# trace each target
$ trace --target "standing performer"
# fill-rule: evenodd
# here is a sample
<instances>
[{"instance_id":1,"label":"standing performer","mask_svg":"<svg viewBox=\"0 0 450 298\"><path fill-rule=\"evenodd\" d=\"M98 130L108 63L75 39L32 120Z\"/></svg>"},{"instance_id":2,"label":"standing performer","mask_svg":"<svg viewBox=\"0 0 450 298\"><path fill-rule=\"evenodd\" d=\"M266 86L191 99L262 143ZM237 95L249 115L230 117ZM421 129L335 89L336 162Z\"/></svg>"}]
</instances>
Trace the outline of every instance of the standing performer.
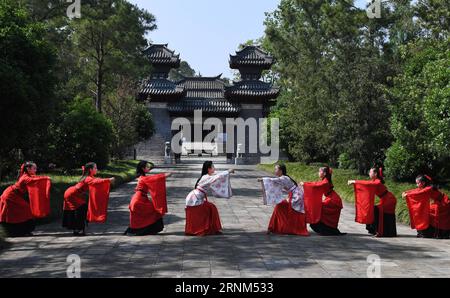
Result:
<instances>
[{"instance_id":1,"label":"standing performer","mask_svg":"<svg viewBox=\"0 0 450 298\"><path fill-rule=\"evenodd\" d=\"M411 228L417 230L417 238L449 238L450 230L450 202L447 195L439 191L436 186L432 185L433 181L428 175L419 175L416 179L416 183L418 188L404 192L401 196L406 199L410 215ZM433 201L430 205L430 198Z\"/></svg>"},{"instance_id":2,"label":"standing performer","mask_svg":"<svg viewBox=\"0 0 450 298\"><path fill-rule=\"evenodd\" d=\"M268 233L285 234L304 236L309 236L306 224L306 218L304 209L303 190L287 173L286 166L282 164L275 165L275 173L276 178L260 178L258 179L262 184L264 203L266 204L276 205L269 223ZM288 193L288 198L284 200L284 193Z\"/></svg>"},{"instance_id":3,"label":"standing performer","mask_svg":"<svg viewBox=\"0 0 450 298\"><path fill-rule=\"evenodd\" d=\"M107 207L109 199L110 184L114 181L114 178L103 179L94 177L97 173L97 165L93 162L91 162L82 167L82 176L77 184L67 189L64 194L63 215L63 219L62 226L73 231L73 236L86 236L85 229L87 222L93 222L104 223L106 220ZM85 196L89 192L89 201L87 204Z\"/></svg>"},{"instance_id":4,"label":"standing performer","mask_svg":"<svg viewBox=\"0 0 450 298\"><path fill-rule=\"evenodd\" d=\"M230 198L232 195L230 180L230 174L235 172L231 169L217 174L215 174L215 168L212 161L206 161L203 165L201 175L195 185L194 190L190 192L186 198L186 217L185 234L193 236L201 236L218 234L222 234L222 228L218 211L216 207L213 203L208 202L207 193L210 190L217 197Z\"/></svg>"},{"instance_id":5,"label":"standing performer","mask_svg":"<svg viewBox=\"0 0 450 298\"><path fill-rule=\"evenodd\" d=\"M355 221L361 223L366 224L366 228L370 234L380 237L397 237L396 224L396 217L395 212L397 200L393 194L389 192L385 185L382 168L372 168L369 173L370 180L349 180L347 185L354 185L355 194L356 217ZM379 197L380 201L378 205L374 206L375 202L375 195Z\"/></svg>"},{"instance_id":6,"label":"standing performer","mask_svg":"<svg viewBox=\"0 0 450 298\"><path fill-rule=\"evenodd\" d=\"M31 162L26 162L21 167L18 180L14 185L8 187L3 193L0 199L0 222L9 237L31 236L35 228L34 218L46 217L49 213L50 205L49 206L50 177L42 176L36 176L37 167L35 163ZM28 192L28 199L26 196Z\"/></svg>"},{"instance_id":7,"label":"standing performer","mask_svg":"<svg viewBox=\"0 0 450 298\"><path fill-rule=\"evenodd\" d=\"M306 210L307 221L315 232L323 236L339 236L347 234L345 233L341 233L338 227L341 211L343 207L342 201L339 195L334 191L334 187L332 181L332 170L329 166L320 168L318 174L321 181L315 182L307 182L301 183L304 189L305 208Z\"/></svg>"},{"instance_id":8,"label":"standing performer","mask_svg":"<svg viewBox=\"0 0 450 298\"><path fill-rule=\"evenodd\" d=\"M129 206L130 214L130 227L126 230L125 235L132 236L154 235L160 232L164 229L163 216L167 213L166 188L166 178L172 175L171 173L159 174L147 176L151 169L150 164L146 161L141 161L138 165L136 171L138 177L138 181L134 196L133 196ZM151 200L149 200L148 193L151 195Z\"/></svg>"}]
</instances>

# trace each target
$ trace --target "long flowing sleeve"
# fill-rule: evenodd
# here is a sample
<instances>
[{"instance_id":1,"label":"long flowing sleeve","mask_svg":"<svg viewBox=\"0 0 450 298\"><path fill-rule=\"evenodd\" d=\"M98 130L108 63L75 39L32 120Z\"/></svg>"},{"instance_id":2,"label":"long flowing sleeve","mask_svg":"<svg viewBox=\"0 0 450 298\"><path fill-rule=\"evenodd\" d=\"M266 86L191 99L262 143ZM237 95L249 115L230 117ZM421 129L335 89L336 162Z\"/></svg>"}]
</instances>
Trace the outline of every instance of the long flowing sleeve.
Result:
<instances>
[{"instance_id":1,"label":"long flowing sleeve","mask_svg":"<svg viewBox=\"0 0 450 298\"><path fill-rule=\"evenodd\" d=\"M314 224L319 222L321 218L322 206L322 202L324 195L330 188L329 182L326 178L321 181L315 182L306 182L303 184L304 194L304 199L306 218L306 222Z\"/></svg>"},{"instance_id":2,"label":"long flowing sleeve","mask_svg":"<svg viewBox=\"0 0 450 298\"><path fill-rule=\"evenodd\" d=\"M102 223L106 222L107 216L107 211L109 199L111 181L108 179L93 178L88 181L87 182L89 186L89 199L87 219L89 223L90 222Z\"/></svg>"},{"instance_id":3,"label":"long flowing sleeve","mask_svg":"<svg viewBox=\"0 0 450 298\"><path fill-rule=\"evenodd\" d=\"M369 181L359 180L354 182L355 206L355 221L362 224L372 224L374 221L374 213L375 195L377 188L378 184L373 181Z\"/></svg>"},{"instance_id":4,"label":"long flowing sleeve","mask_svg":"<svg viewBox=\"0 0 450 298\"><path fill-rule=\"evenodd\" d=\"M155 175L147 176L141 178L148 187L150 191L151 199L156 211L162 215L166 214L168 211L166 193L166 178L165 174L157 174Z\"/></svg>"},{"instance_id":5,"label":"long flowing sleeve","mask_svg":"<svg viewBox=\"0 0 450 298\"><path fill-rule=\"evenodd\" d=\"M31 210L33 217L38 218L44 218L50 215L50 197L51 181L49 177L31 177L27 182L26 186L28 191Z\"/></svg>"},{"instance_id":6,"label":"long flowing sleeve","mask_svg":"<svg viewBox=\"0 0 450 298\"><path fill-rule=\"evenodd\" d=\"M431 192L433 191L431 187L420 189L414 189L406 192L406 200L408 207L410 215L411 229L424 230L428 228L430 223L430 200Z\"/></svg>"},{"instance_id":7,"label":"long flowing sleeve","mask_svg":"<svg viewBox=\"0 0 450 298\"><path fill-rule=\"evenodd\" d=\"M207 177L208 178L201 182L203 183L199 183L200 186L207 189L210 189L212 194L217 197L224 198L229 198L232 196L232 192L230 180L230 175L229 171L225 171L215 175Z\"/></svg>"},{"instance_id":8,"label":"long flowing sleeve","mask_svg":"<svg viewBox=\"0 0 450 298\"><path fill-rule=\"evenodd\" d=\"M211 192L214 196L222 198L229 198L232 196L232 192L230 180L230 175L229 171L225 171L214 175L206 175L202 176L198 183L197 188L193 190L187 195L186 200L186 206L190 207L202 205L204 201L207 193Z\"/></svg>"},{"instance_id":9,"label":"long flowing sleeve","mask_svg":"<svg viewBox=\"0 0 450 298\"><path fill-rule=\"evenodd\" d=\"M263 195L263 203L266 205L276 205L283 201L284 199L284 191L285 187L282 179L278 177L276 178L269 178L265 177L267 178L263 178L261 182Z\"/></svg>"}]
</instances>

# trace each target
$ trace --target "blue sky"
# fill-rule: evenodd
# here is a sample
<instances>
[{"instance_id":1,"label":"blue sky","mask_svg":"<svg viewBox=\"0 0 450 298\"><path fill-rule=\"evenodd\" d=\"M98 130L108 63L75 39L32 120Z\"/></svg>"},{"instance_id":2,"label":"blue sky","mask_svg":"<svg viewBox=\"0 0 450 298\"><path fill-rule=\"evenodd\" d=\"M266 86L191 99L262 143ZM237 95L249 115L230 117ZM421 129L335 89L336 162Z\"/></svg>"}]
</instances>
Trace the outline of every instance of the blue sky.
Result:
<instances>
[{"instance_id":1,"label":"blue sky","mask_svg":"<svg viewBox=\"0 0 450 298\"><path fill-rule=\"evenodd\" d=\"M227 77L233 77L228 65L229 54L234 54L239 44L250 39L256 39L262 36L264 32L264 26L265 12L273 12L277 7L280 0L155 0L128 0L156 15L158 29L150 33L148 37L153 43L169 43L169 48L181 54L181 59L185 60L198 72L205 76L214 76L222 73ZM358 6L364 6L367 0L357 0Z\"/></svg>"}]
</instances>

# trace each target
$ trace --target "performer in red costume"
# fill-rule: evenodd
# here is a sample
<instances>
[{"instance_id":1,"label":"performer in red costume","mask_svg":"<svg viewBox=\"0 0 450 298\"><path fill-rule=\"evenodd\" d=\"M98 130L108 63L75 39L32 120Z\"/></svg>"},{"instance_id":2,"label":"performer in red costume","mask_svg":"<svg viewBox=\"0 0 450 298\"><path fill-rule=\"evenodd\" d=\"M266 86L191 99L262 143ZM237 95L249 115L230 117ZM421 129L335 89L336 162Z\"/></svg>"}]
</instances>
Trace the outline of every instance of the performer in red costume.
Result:
<instances>
[{"instance_id":1,"label":"performer in red costume","mask_svg":"<svg viewBox=\"0 0 450 298\"><path fill-rule=\"evenodd\" d=\"M48 216L50 211L49 195L50 187L50 177L42 176L36 176L37 167L35 163L31 162L26 162L21 167L18 180L14 185L8 187L3 193L0 199L0 222L9 237L31 236L35 226L34 219Z\"/></svg>"},{"instance_id":2,"label":"performer in red costume","mask_svg":"<svg viewBox=\"0 0 450 298\"><path fill-rule=\"evenodd\" d=\"M275 166L274 175L275 173L276 178L271 178L267 177L258 179L262 184L264 204L269 205L276 205L269 223L268 233L285 234L304 236L309 236L307 229L305 211L304 212L303 190L287 173L286 165L279 164ZM285 199L286 193L289 196Z\"/></svg>"},{"instance_id":3,"label":"performer in red costume","mask_svg":"<svg viewBox=\"0 0 450 298\"><path fill-rule=\"evenodd\" d=\"M309 182L299 183L304 187L305 210L306 210L307 222L310 223L310 227L317 233L324 236L339 236L347 234L345 233L341 233L338 227L341 211L343 207L342 201L339 195L334 191L334 187L332 181L332 169L327 166L319 169L319 177L321 180L317 182Z\"/></svg>"},{"instance_id":4,"label":"performer in red costume","mask_svg":"<svg viewBox=\"0 0 450 298\"><path fill-rule=\"evenodd\" d=\"M168 212L166 196L166 178L172 175L169 173L151 175L147 176L151 169L151 165L146 161L141 161L138 165L136 171L138 177L138 181L134 196L133 196L129 206L130 214L130 225L125 234L129 236L135 236L154 235L160 232L164 229L163 216ZM151 201L148 196L149 192L151 196Z\"/></svg>"},{"instance_id":5,"label":"performer in red costume","mask_svg":"<svg viewBox=\"0 0 450 298\"><path fill-rule=\"evenodd\" d=\"M450 202L447 195L439 191L437 187L433 185L433 180L428 175L419 175L416 179L417 188L403 193L402 197L406 199L410 215L411 228L417 230L417 238L435 238L448 239L450 234ZM432 201L430 205L430 200Z\"/></svg>"},{"instance_id":6,"label":"performer in red costume","mask_svg":"<svg viewBox=\"0 0 450 298\"><path fill-rule=\"evenodd\" d=\"M212 161L206 161L203 165L201 175L195 185L194 190L190 192L186 198L186 217L185 234L192 236L200 236L221 234L222 227L218 211L215 205L208 201L207 194L210 190L216 197L229 198L232 196L230 181L230 174L235 172L232 169L216 174Z\"/></svg>"},{"instance_id":7,"label":"performer in red costume","mask_svg":"<svg viewBox=\"0 0 450 298\"><path fill-rule=\"evenodd\" d=\"M369 173L370 180L349 180L347 185L354 185L355 194L356 222L366 224L366 228L370 234L380 237L397 237L396 224L396 217L395 212L397 200L393 194L389 192L385 184L382 168L372 168ZM375 207L375 196L380 197L380 202Z\"/></svg>"},{"instance_id":8,"label":"performer in red costume","mask_svg":"<svg viewBox=\"0 0 450 298\"><path fill-rule=\"evenodd\" d=\"M86 222L104 223L106 221L107 213L107 209L109 198L110 185L114 180L114 178L103 179L94 177L98 172L96 163L91 162L83 166L82 176L77 184L67 189L64 195L63 214L63 221L62 226L73 231L74 236L86 236L85 232ZM85 197L88 192L89 196L89 200L87 204Z\"/></svg>"}]
</instances>

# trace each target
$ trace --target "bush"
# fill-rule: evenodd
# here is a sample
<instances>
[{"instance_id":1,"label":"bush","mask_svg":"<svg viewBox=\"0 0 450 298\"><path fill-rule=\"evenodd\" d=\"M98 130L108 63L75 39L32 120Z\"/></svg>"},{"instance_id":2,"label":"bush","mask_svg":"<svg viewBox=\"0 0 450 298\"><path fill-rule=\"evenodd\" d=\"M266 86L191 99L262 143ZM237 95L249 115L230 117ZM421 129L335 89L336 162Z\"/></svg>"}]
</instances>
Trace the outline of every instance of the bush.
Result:
<instances>
[{"instance_id":1,"label":"bush","mask_svg":"<svg viewBox=\"0 0 450 298\"><path fill-rule=\"evenodd\" d=\"M344 169L357 169L357 165L355 161L350 158L349 154L345 153L343 153L339 155L338 162L339 168Z\"/></svg>"},{"instance_id":2,"label":"bush","mask_svg":"<svg viewBox=\"0 0 450 298\"><path fill-rule=\"evenodd\" d=\"M90 99L81 100L77 99L70 106L68 111L62 117L62 121L58 127L56 127L54 132L57 152L57 163L67 169L74 168L91 161L96 162L99 168L103 168L108 164L111 145L113 138L113 131L111 122L103 115L96 111Z\"/></svg>"},{"instance_id":3,"label":"bush","mask_svg":"<svg viewBox=\"0 0 450 298\"><path fill-rule=\"evenodd\" d=\"M425 159L420 158L421 154L409 151L398 142L395 142L387 151L385 163L386 171L386 175L398 181L399 180L413 179L418 173L422 171L422 165L427 163Z\"/></svg>"}]
</instances>

